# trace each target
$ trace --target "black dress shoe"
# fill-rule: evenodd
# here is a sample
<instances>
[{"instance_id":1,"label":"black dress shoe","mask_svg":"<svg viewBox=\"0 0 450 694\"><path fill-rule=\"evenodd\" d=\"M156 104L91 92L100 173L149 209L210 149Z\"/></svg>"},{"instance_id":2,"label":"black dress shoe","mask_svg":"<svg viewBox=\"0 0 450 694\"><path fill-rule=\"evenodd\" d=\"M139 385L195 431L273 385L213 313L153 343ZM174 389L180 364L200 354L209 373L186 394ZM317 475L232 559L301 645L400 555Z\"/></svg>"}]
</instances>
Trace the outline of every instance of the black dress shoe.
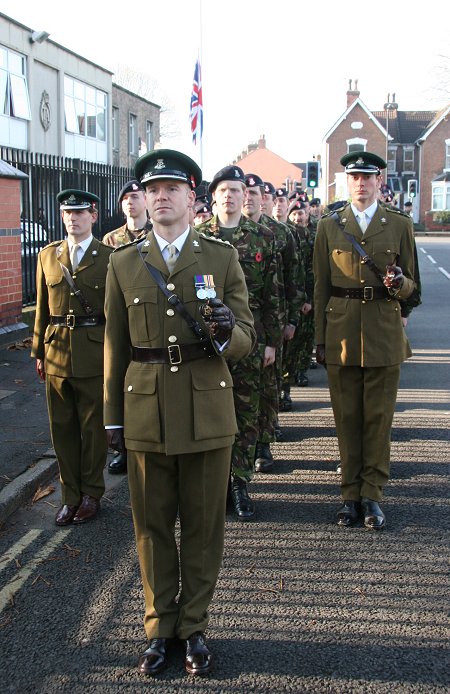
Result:
<instances>
[{"instance_id":1,"label":"black dress shoe","mask_svg":"<svg viewBox=\"0 0 450 694\"><path fill-rule=\"evenodd\" d=\"M139 659L138 669L141 674L155 676L167 666L166 649L166 638L153 638L150 642L148 647Z\"/></svg>"},{"instance_id":2,"label":"black dress shoe","mask_svg":"<svg viewBox=\"0 0 450 694\"><path fill-rule=\"evenodd\" d=\"M265 473L272 471L274 466L274 462L272 454L270 448L270 444L266 443L262 443L258 442L257 444L255 458L255 471Z\"/></svg>"},{"instance_id":3,"label":"black dress shoe","mask_svg":"<svg viewBox=\"0 0 450 694\"><path fill-rule=\"evenodd\" d=\"M239 520L244 521L250 521L255 515L255 506L248 494L247 483L245 480L236 477L231 479L230 494L231 502Z\"/></svg>"},{"instance_id":4,"label":"black dress shoe","mask_svg":"<svg viewBox=\"0 0 450 694\"><path fill-rule=\"evenodd\" d=\"M283 391L279 402L279 410L282 412L287 412L292 411L292 405L293 407L292 399L289 392L285 391Z\"/></svg>"},{"instance_id":5,"label":"black dress shoe","mask_svg":"<svg viewBox=\"0 0 450 694\"><path fill-rule=\"evenodd\" d=\"M55 517L55 521L56 525L60 526L64 526L68 525L72 522L75 515L79 507L79 504L75 505L63 505L58 511Z\"/></svg>"},{"instance_id":6,"label":"black dress shoe","mask_svg":"<svg viewBox=\"0 0 450 694\"><path fill-rule=\"evenodd\" d=\"M337 513L337 525L341 527L349 527L355 524L360 519L361 515L361 502L357 501L349 500L344 500L343 505L339 509Z\"/></svg>"},{"instance_id":7,"label":"black dress shoe","mask_svg":"<svg viewBox=\"0 0 450 694\"><path fill-rule=\"evenodd\" d=\"M113 458L108 465L108 470L110 474L123 474L127 473L127 452L126 450L122 452L118 452Z\"/></svg>"},{"instance_id":8,"label":"black dress shoe","mask_svg":"<svg viewBox=\"0 0 450 694\"><path fill-rule=\"evenodd\" d=\"M277 423L274 430L275 435L275 439L277 442L282 440L284 435L281 426Z\"/></svg>"},{"instance_id":9,"label":"black dress shoe","mask_svg":"<svg viewBox=\"0 0 450 694\"><path fill-rule=\"evenodd\" d=\"M384 528L386 524L385 516L377 502L364 497L361 502L362 511L364 515L364 526L369 529L380 530Z\"/></svg>"},{"instance_id":10,"label":"black dress shoe","mask_svg":"<svg viewBox=\"0 0 450 694\"><path fill-rule=\"evenodd\" d=\"M305 372L303 371L299 371L296 377L296 385L300 387L307 387L309 384L309 380Z\"/></svg>"},{"instance_id":11,"label":"black dress shoe","mask_svg":"<svg viewBox=\"0 0 450 694\"><path fill-rule=\"evenodd\" d=\"M211 671L213 657L207 646L204 634L200 632L196 632L189 637L186 641L186 647L185 668L187 673L193 675L205 675Z\"/></svg>"}]
</instances>

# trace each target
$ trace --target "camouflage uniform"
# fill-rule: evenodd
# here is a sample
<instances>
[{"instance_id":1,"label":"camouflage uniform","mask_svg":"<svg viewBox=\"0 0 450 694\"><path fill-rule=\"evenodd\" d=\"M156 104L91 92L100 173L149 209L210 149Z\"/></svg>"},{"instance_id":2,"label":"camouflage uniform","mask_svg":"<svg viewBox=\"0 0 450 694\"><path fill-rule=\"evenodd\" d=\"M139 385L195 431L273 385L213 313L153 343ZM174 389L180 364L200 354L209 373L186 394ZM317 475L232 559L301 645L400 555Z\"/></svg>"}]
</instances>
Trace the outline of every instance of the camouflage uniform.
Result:
<instances>
[{"instance_id":1,"label":"camouflage uniform","mask_svg":"<svg viewBox=\"0 0 450 694\"><path fill-rule=\"evenodd\" d=\"M238 226L232 229L220 227L217 215L196 228L200 232L230 242L237 250L249 293L249 305L254 319L257 338L257 345L251 356L229 365L233 380L235 407L238 429L232 452L231 470L232 476L248 481L253 477L256 444L260 426L265 428L274 441L274 421L268 421L265 414L258 423L261 397L264 389L264 372L263 363L265 346L279 348L281 340L281 326L279 314L279 290L276 249L274 236L269 229L242 216Z\"/></svg>"},{"instance_id":2,"label":"camouflage uniform","mask_svg":"<svg viewBox=\"0 0 450 694\"><path fill-rule=\"evenodd\" d=\"M129 231L126 224L116 229L109 232L103 237L102 242L107 245L115 248L123 246L135 241L137 238L142 238L152 229L152 225L150 221L147 221L145 227L136 235Z\"/></svg>"}]
</instances>

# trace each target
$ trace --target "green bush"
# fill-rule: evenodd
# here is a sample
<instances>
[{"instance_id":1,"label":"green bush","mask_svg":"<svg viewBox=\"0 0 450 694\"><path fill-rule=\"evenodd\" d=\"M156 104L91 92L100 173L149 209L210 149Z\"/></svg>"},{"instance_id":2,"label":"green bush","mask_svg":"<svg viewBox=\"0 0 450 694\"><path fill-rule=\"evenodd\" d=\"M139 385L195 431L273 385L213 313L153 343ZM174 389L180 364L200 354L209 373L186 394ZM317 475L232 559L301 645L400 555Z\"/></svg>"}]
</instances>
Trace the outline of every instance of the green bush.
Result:
<instances>
[{"instance_id":1,"label":"green bush","mask_svg":"<svg viewBox=\"0 0 450 694\"><path fill-rule=\"evenodd\" d=\"M433 215L433 221L443 224L450 224L450 210L444 210L439 212L435 212Z\"/></svg>"}]
</instances>

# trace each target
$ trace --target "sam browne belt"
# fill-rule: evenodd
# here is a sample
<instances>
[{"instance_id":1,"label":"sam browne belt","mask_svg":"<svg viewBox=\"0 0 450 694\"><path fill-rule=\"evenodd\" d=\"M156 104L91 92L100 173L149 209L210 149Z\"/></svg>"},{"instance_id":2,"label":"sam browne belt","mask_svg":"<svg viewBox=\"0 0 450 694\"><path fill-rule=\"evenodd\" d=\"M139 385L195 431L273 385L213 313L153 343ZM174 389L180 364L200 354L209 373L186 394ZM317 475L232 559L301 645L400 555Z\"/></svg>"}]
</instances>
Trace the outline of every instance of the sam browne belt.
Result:
<instances>
[{"instance_id":1,"label":"sam browne belt","mask_svg":"<svg viewBox=\"0 0 450 694\"><path fill-rule=\"evenodd\" d=\"M144 363L158 363L174 365L179 365L184 361L188 361L217 356L212 345L210 340L203 340L199 342L187 345L180 345L176 344L163 348L147 348L135 346L132 347L132 357L133 361Z\"/></svg>"},{"instance_id":2,"label":"sam browne belt","mask_svg":"<svg viewBox=\"0 0 450 694\"><path fill-rule=\"evenodd\" d=\"M72 329L76 327L91 327L104 324L105 323L105 319L104 315L81 315L68 314L66 315L51 315L49 321L50 324L56 326L63 326Z\"/></svg>"},{"instance_id":3,"label":"sam browne belt","mask_svg":"<svg viewBox=\"0 0 450 694\"><path fill-rule=\"evenodd\" d=\"M378 287L366 286L363 288L345 288L332 286L331 291L331 296L368 301L383 299L389 299L390 295L385 287Z\"/></svg>"}]
</instances>

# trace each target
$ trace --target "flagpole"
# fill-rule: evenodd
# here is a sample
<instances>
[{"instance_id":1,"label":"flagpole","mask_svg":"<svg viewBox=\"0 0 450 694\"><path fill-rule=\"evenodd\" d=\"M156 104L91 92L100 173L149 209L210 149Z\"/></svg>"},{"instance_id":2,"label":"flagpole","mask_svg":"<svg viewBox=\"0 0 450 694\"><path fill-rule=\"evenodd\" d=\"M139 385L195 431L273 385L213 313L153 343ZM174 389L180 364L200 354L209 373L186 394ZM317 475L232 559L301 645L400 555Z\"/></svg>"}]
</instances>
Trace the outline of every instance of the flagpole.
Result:
<instances>
[{"instance_id":1,"label":"flagpole","mask_svg":"<svg viewBox=\"0 0 450 694\"><path fill-rule=\"evenodd\" d=\"M202 62L202 0L199 0L199 28L200 26L199 35L199 40L198 57L200 68L201 70ZM200 139L200 167L203 172L203 138L201 134ZM202 91L203 89L203 78L202 80ZM201 116L203 117L204 108Z\"/></svg>"}]
</instances>

